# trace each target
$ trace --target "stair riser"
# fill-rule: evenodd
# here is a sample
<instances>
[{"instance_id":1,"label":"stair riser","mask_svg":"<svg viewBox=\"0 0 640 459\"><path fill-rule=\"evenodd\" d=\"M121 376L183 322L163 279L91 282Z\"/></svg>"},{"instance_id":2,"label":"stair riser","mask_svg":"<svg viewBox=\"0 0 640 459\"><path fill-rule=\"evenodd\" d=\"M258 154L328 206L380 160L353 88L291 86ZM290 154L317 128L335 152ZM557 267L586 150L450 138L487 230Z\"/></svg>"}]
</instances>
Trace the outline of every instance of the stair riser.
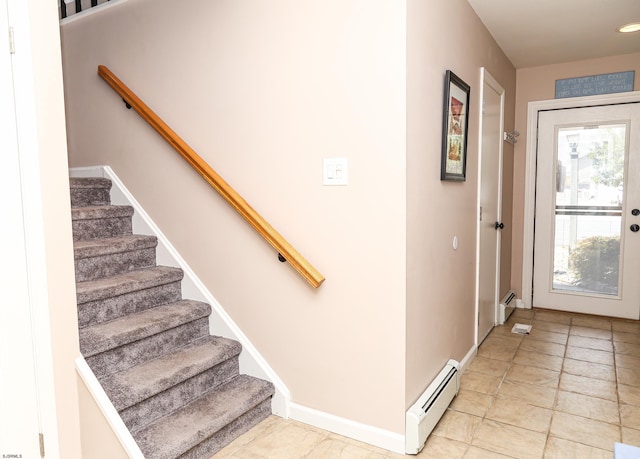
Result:
<instances>
[{"instance_id":1,"label":"stair riser","mask_svg":"<svg viewBox=\"0 0 640 459\"><path fill-rule=\"evenodd\" d=\"M109 189L101 188L72 188L70 193L71 197L71 207L80 207L100 205L106 205L110 204L110 194Z\"/></svg>"},{"instance_id":2,"label":"stair riser","mask_svg":"<svg viewBox=\"0 0 640 459\"><path fill-rule=\"evenodd\" d=\"M76 282L88 281L119 274L156 265L156 254L155 247L145 249L125 252L75 260Z\"/></svg>"},{"instance_id":3,"label":"stair riser","mask_svg":"<svg viewBox=\"0 0 640 459\"><path fill-rule=\"evenodd\" d=\"M209 458L226 446L239 436L245 433L262 421L268 418L271 414L271 398L268 398L255 407L227 425L212 436L185 453L180 455L178 459L196 459Z\"/></svg>"},{"instance_id":4,"label":"stair riser","mask_svg":"<svg viewBox=\"0 0 640 459\"><path fill-rule=\"evenodd\" d=\"M88 365L98 377L124 370L138 364L148 361L161 355L170 352L186 345L190 342L209 334L209 322L207 317L182 325L166 331L101 353L90 357L85 357Z\"/></svg>"},{"instance_id":5,"label":"stair riser","mask_svg":"<svg viewBox=\"0 0 640 459\"><path fill-rule=\"evenodd\" d=\"M72 221L73 240L77 241L104 238L113 237L132 234L132 224L131 217L117 217L113 218L85 219Z\"/></svg>"},{"instance_id":6,"label":"stair riser","mask_svg":"<svg viewBox=\"0 0 640 459\"><path fill-rule=\"evenodd\" d=\"M155 287L125 294L114 297L78 304L78 319L80 328L114 319L129 314L145 310L157 306L177 301L181 299L181 285L179 281Z\"/></svg>"},{"instance_id":7,"label":"stair riser","mask_svg":"<svg viewBox=\"0 0 640 459\"><path fill-rule=\"evenodd\" d=\"M122 419L129 429L134 432L150 424L157 419L170 413L193 400L202 394L224 383L239 373L238 357L235 356L173 387L123 410L119 412Z\"/></svg>"}]
</instances>

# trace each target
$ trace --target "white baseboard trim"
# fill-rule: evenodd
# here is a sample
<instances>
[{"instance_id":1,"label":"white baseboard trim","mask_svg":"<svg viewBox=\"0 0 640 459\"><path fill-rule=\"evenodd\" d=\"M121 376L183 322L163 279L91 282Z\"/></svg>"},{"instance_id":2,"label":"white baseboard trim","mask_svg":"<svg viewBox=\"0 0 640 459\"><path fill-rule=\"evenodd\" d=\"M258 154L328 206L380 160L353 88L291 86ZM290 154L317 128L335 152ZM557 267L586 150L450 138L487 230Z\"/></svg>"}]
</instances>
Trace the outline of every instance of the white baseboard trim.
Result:
<instances>
[{"instance_id":1,"label":"white baseboard trim","mask_svg":"<svg viewBox=\"0 0 640 459\"><path fill-rule=\"evenodd\" d=\"M75 359L75 364L76 370L116 436L125 451L131 459L144 459L144 456L131 434L108 397L100 383L82 356Z\"/></svg>"},{"instance_id":2,"label":"white baseboard trim","mask_svg":"<svg viewBox=\"0 0 640 459\"><path fill-rule=\"evenodd\" d=\"M477 354L477 346L473 345L465 356L460 362L460 366L459 370L462 375L466 370Z\"/></svg>"},{"instance_id":3,"label":"white baseboard trim","mask_svg":"<svg viewBox=\"0 0 640 459\"><path fill-rule=\"evenodd\" d=\"M516 303L515 304L516 308L525 309L529 309L533 308L531 306L527 306L523 300L521 299L516 299Z\"/></svg>"},{"instance_id":4,"label":"white baseboard trim","mask_svg":"<svg viewBox=\"0 0 640 459\"><path fill-rule=\"evenodd\" d=\"M290 418L303 423L372 445L401 454L405 454L405 436L400 434L326 413L294 403L290 403Z\"/></svg>"},{"instance_id":5,"label":"white baseboard trim","mask_svg":"<svg viewBox=\"0 0 640 459\"><path fill-rule=\"evenodd\" d=\"M112 169L108 166L70 168L70 177L101 177L112 180L111 199L113 204L120 205L130 205L134 207L133 226L134 233L152 235L158 237L157 256L158 264L182 268L184 274L182 289L184 297L208 303L212 309L212 313L210 317L210 333L239 341L242 345L242 350L239 361L241 373L271 381L275 387L275 393L272 399L272 414L286 418L289 418L289 407L291 399L290 392L287 387L219 303L173 246L167 238L129 191Z\"/></svg>"}]
</instances>

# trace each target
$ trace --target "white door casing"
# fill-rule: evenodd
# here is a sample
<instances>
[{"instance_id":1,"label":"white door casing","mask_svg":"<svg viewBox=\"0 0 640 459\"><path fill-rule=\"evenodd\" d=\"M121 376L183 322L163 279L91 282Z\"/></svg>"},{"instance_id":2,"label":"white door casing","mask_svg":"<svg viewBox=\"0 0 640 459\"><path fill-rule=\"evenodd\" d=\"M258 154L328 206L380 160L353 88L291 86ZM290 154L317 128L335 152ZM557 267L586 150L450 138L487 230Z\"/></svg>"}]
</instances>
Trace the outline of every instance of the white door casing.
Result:
<instances>
[{"instance_id":1,"label":"white door casing","mask_svg":"<svg viewBox=\"0 0 640 459\"><path fill-rule=\"evenodd\" d=\"M477 315L476 344L480 344L488 334L496 323L498 310L500 269L500 229L496 229L496 223L502 223L501 216L502 170L504 105L505 91L497 81L483 68L481 82L481 106L479 146L478 215L477 254L477 289L476 293Z\"/></svg>"},{"instance_id":2,"label":"white door casing","mask_svg":"<svg viewBox=\"0 0 640 459\"><path fill-rule=\"evenodd\" d=\"M527 114L527 133L524 206L524 216L522 264L522 296L523 305L528 308L532 308L533 288L534 225L537 164L537 143L538 115L539 111L558 109L584 107L635 102L640 102L640 91L632 92L582 97L529 102Z\"/></svg>"}]
</instances>

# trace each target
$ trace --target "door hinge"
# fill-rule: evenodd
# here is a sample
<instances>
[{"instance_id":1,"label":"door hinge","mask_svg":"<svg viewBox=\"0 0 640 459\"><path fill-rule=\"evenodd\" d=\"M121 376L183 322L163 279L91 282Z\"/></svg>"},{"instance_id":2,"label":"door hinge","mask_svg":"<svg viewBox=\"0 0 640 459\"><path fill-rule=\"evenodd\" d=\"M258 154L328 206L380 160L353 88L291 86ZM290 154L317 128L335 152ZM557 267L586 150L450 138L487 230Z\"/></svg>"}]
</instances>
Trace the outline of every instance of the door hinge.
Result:
<instances>
[{"instance_id":1,"label":"door hinge","mask_svg":"<svg viewBox=\"0 0 640 459\"><path fill-rule=\"evenodd\" d=\"M39 438L40 454L41 458L44 458L45 456L45 452L44 437L43 433L39 433Z\"/></svg>"},{"instance_id":2,"label":"door hinge","mask_svg":"<svg viewBox=\"0 0 640 459\"><path fill-rule=\"evenodd\" d=\"M14 31L13 27L9 27L9 48L10 54L15 54L15 48Z\"/></svg>"}]
</instances>

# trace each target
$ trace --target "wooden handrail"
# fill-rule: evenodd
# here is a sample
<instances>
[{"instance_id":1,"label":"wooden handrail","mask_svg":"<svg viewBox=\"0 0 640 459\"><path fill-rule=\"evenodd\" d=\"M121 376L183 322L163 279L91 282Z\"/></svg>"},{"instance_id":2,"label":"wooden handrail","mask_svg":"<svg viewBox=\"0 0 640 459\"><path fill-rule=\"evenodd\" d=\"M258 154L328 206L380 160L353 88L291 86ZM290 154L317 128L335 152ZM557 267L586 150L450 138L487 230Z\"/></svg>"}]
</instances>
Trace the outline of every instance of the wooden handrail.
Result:
<instances>
[{"instance_id":1,"label":"wooden handrail","mask_svg":"<svg viewBox=\"0 0 640 459\"><path fill-rule=\"evenodd\" d=\"M290 263L293 268L315 288L319 287L325 280L324 276L318 271L262 217L217 173L182 139L133 92L104 65L98 65L98 75L121 96L125 103L132 108L160 134L230 205L285 259Z\"/></svg>"}]
</instances>

